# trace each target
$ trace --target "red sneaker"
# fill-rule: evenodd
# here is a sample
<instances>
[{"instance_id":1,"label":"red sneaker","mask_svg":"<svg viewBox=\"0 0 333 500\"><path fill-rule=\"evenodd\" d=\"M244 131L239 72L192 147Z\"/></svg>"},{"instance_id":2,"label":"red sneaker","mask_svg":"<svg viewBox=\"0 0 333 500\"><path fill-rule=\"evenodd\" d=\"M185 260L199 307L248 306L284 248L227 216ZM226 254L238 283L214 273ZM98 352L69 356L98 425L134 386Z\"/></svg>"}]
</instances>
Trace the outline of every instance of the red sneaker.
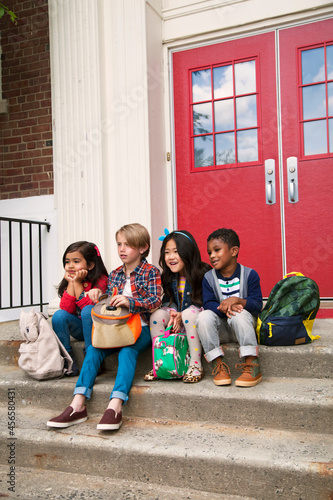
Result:
<instances>
[{"instance_id":1,"label":"red sneaker","mask_svg":"<svg viewBox=\"0 0 333 500\"><path fill-rule=\"evenodd\" d=\"M117 413L115 410L111 409L107 409L104 414L97 427L98 430L117 430L121 427L122 423L122 412Z\"/></svg>"},{"instance_id":2,"label":"red sneaker","mask_svg":"<svg viewBox=\"0 0 333 500\"><path fill-rule=\"evenodd\" d=\"M87 412L86 407L81 412L75 412L72 406L68 406L62 414L48 421L46 425L49 427L60 428L66 428L71 426L77 424L81 423L87 420Z\"/></svg>"}]
</instances>

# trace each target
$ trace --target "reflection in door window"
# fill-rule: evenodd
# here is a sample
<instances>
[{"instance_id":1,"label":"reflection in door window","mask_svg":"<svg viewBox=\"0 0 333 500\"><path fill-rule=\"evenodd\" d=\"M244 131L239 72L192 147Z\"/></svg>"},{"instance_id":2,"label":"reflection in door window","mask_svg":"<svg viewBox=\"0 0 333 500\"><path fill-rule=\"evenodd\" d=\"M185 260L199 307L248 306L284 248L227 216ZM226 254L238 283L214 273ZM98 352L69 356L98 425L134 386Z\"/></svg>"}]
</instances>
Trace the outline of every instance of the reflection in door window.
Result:
<instances>
[{"instance_id":1,"label":"reflection in door window","mask_svg":"<svg viewBox=\"0 0 333 500\"><path fill-rule=\"evenodd\" d=\"M331 156L333 149L332 125L333 117L333 46L325 43L320 47L306 49L300 51L301 55L300 100L301 98L301 128L303 140L303 156L324 155Z\"/></svg>"},{"instance_id":2,"label":"reflection in door window","mask_svg":"<svg viewBox=\"0 0 333 500\"><path fill-rule=\"evenodd\" d=\"M191 78L191 106L193 163L194 169L205 168L219 168L223 166L259 162L259 119L258 100L259 96L256 73L257 69L257 61L254 59L246 61L234 61L204 69L196 69L190 72Z\"/></svg>"}]
</instances>

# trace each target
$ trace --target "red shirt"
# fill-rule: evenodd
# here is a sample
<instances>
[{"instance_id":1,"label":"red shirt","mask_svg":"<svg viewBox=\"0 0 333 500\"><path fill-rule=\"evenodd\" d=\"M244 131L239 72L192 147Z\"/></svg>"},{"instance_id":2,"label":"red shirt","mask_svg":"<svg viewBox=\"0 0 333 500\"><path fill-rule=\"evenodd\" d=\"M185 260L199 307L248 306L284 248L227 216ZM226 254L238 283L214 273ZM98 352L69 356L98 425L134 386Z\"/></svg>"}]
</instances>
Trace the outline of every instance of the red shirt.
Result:
<instances>
[{"instance_id":1,"label":"red shirt","mask_svg":"<svg viewBox=\"0 0 333 500\"><path fill-rule=\"evenodd\" d=\"M94 303L88 296L84 296L78 299L74 296L68 294L66 289L61 297L60 304L60 309L66 310L68 313L76 315L78 307L81 311L86 305L94 305ZM96 283L94 288L99 288L103 294L106 293L107 287L108 276L102 275L100 279ZM93 284L89 281L83 281L84 292L91 290Z\"/></svg>"}]
</instances>

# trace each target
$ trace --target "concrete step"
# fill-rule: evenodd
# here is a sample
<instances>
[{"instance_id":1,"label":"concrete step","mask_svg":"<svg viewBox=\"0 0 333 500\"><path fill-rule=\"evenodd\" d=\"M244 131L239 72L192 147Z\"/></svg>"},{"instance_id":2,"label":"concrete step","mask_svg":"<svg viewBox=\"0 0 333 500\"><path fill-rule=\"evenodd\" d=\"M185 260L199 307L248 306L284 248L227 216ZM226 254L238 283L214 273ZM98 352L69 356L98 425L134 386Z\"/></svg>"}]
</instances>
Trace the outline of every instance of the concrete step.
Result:
<instances>
[{"instance_id":1,"label":"concrete step","mask_svg":"<svg viewBox=\"0 0 333 500\"><path fill-rule=\"evenodd\" d=\"M256 500L250 497L219 494L210 492L196 491L192 488L178 488L170 486L153 484L147 480L137 481L117 479L101 476L51 470L39 469L32 467L15 467L14 486L7 483L8 466L0 466L0 475L7 480L0 483L0 497L19 498L26 500L38 498L42 500L169 500L173 499L186 500ZM7 490L13 487L15 491Z\"/></svg>"},{"instance_id":2,"label":"concrete step","mask_svg":"<svg viewBox=\"0 0 333 500\"><path fill-rule=\"evenodd\" d=\"M333 472L332 459L333 438L325 435L296 432L266 430L200 422L184 423L166 420L130 418L126 417L120 430L116 432L97 431L96 425L101 417L92 413L85 423L59 431L47 430L45 423L49 416L49 410L27 407L24 413L17 412L15 431L15 436L8 437L8 429L4 426L0 429L1 443L1 464L6 466L11 450L15 454L16 466L37 469L77 473L123 480L157 484L161 487L189 488L214 494L246 495L259 500L276 498L316 500L328 500L332 487ZM1 418L6 421L7 408L0 411Z\"/></svg>"},{"instance_id":3,"label":"concrete step","mask_svg":"<svg viewBox=\"0 0 333 500\"><path fill-rule=\"evenodd\" d=\"M260 346L260 366L264 377L278 377L333 378L333 319L317 319L312 333L322 337L307 345L275 347ZM19 345L22 341L19 331L18 322L0 323L0 363L11 365L17 362ZM237 344L229 344L225 347L225 362L229 365L233 377L240 373L233 368L239 361ZM152 366L151 355L151 349L148 350L140 356L137 371L143 374L150 370ZM79 364L83 363L83 351L84 343L73 341L72 345ZM106 359L106 366L110 371L115 370L116 365L115 361L116 355ZM211 372L211 368L204 360L204 366L206 373Z\"/></svg>"},{"instance_id":4,"label":"concrete step","mask_svg":"<svg viewBox=\"0 0 333 500\"><path fill-rule=\"evenodd\" d=\"M124 408L124 414L129 417L156 418L193 422L204 422L235 425L269 429L286 429L290 430L325 433L329 434L333 432L332 419L333 409L332 382L327 379L278 378L264 377L263 382L252 388L242 388L234 386L218 387L214 385L211 376L204 377L198 384L184 384L181 380L144 382L139 371L135 377L128 404ZM31 378L19 368L11 367L2 367L2 374L0 384L0 393L2 401L6 401L8 389L15 389L18 411L24 413L26 408L49 408L49 419L58 414L70 404L77 377L66 377L62 379L45 381L37 381ZM89 411L101 414L105 411L115 379L114 373L108 371L96 378L92 398L87 404Z\"/></svg>"}]
</instances>

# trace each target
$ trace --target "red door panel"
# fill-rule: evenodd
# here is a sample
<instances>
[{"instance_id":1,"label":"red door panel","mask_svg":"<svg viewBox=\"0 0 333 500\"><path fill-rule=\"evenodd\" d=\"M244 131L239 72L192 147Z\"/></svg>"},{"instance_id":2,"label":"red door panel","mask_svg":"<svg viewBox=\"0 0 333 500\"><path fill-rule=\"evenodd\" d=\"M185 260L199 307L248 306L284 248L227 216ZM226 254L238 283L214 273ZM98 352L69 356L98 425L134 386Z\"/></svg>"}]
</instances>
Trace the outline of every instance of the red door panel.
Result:
<instances>
[{"instance_id":1,"label":"red door panel","mask_svg":"<svg viewBox=\"0 0 333 500\"><path fill-rule=\"evenodd\" d=\"M282 252L279 190L276 87L275 64L275 33L267 33L260 35L174 53L173 59L175 128L177 211L177 228L189 230L197 240L201 251L203 260L207 260L206 243L207 236L214 230L221 227L231 227L238 233L241 242L240 255L240 262L257 270L261 278L263 292L267 297L275 282L282 278ZM193 100L191 74L195 71L202 71L206 68L226 65L255 59L257 84L258 138L258 157L253 161L236 161L231 164L216 165L200 168L195 168L193 157L193 129L194 115L190 104ZM276 204L266 204L265 179L265 163L266 159L273 159L275 162ZM242 104L248 97L253 102L254 96L241 96L238 102ZM224 112L214 118L215 120L224 119ZM250 111L243 119L250 118ZM225 137L221 134L217 139Z\"/></svg>"},{"instance_id":2,"label":"red door panel","mask_svg":"<svg viewBox=\"0 0 333 500\"><path fill-rule=\"evenodd\" d=\"M283 30L279 33L280 49L281 89L282 135L286 247L286 260L287 272L298 270L315 280L318 284L322 297L333 297L333 203L332 199L333 165L333 19L289 29ZM288 170L287 160L290 156L297 158L298 178L298 203L291 203L288 199ZM309 132L303 134L303 120L308 121L305 126Z\"/></svg>"}]
</instances>

